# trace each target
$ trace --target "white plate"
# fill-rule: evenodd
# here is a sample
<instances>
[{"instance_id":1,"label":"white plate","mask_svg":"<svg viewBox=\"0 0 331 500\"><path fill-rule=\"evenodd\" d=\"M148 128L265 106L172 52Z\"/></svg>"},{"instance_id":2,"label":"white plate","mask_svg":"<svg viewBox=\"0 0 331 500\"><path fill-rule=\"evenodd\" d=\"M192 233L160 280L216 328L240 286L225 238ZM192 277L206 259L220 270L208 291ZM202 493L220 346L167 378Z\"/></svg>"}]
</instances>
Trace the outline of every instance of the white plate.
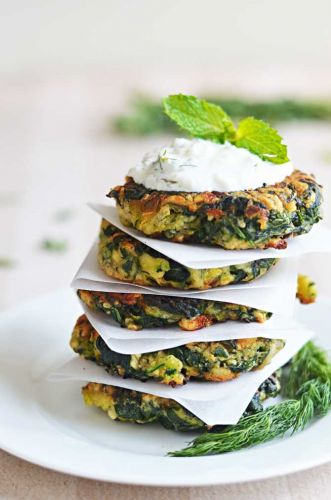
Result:
<instances>
[{"instance_id":1,"label":"white plate","mask_svg":"<svg viewBox=\"0 0 331 500\"><path fill-rule=\"evenodd\" d=\"M0 314L0 350L1 354L0 373L1 406L0 417L0 445L4 450L34 463L63 472L95 479L124 483L163 486L191 486L232 483L267 478L298 471L324 463L331 460L331 436L330 429L331 415L317 421L301 433L260 446L239 452L207 457L187 458L171 458L166 456L166 452L182 448L195 435L168 431L157 425L142 426L113 422L102 412L84 406L80 393L80 384L39 382L33 380L33 374L71 356L68 340L75 320L81 310L73 293L68 290L48 295ZM321 300L314 306L298 306L300 319L318 332L318 342L329 349L331 344L327 330L331 301Z\"/></svg>"}]
</instances>

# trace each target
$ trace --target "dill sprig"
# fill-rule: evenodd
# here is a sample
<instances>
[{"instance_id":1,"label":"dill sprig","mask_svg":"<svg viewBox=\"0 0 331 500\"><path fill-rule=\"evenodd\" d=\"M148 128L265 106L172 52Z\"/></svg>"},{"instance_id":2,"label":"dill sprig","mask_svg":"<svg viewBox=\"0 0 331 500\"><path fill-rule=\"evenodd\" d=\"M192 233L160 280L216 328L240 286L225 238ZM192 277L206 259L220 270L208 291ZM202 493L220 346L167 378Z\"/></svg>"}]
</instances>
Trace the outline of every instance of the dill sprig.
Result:
<instances>
[{"instance_id":1,"label":"dill sprig","mask_svg":"<svg viewBox=\"0 0 331 500\"><path fill-rule=\"evenodd\" d=\"M212 454L219 454L242 449L269 441L275 438L284 436L287 432L293 433L303 429L315 418L324 415L331 409L331 366L326 352L310 341L296 354L292 360L288 373L286 377L284 395L290 399L274 405L259 413L241 418L236 425L228 426L222 431L218 433L206 432L197 437L188 447L182 450L169 453L170 456L181 457L191 457Z\"/></svg>"}]
</instances>

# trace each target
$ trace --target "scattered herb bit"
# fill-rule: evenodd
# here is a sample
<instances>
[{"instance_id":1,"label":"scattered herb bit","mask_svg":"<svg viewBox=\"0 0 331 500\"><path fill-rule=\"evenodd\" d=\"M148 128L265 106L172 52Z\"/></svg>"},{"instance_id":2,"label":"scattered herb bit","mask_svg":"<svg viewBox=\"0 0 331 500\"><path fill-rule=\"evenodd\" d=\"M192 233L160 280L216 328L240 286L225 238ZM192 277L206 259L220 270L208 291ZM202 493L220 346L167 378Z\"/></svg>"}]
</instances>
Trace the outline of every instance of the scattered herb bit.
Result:
<instances>
[{"instance_id":1,"label":"scattered herb bit","mask_svg":"<svg viewBox=\"0 0 331 500\"><path fill-rule=\"evenodd\" d=\"M121 323L122 319L121 315L119 311L116 307L113 307L111 311L112 314L115 320L119 323Z\"/></svg>"},{"instance_id":2,"label":"scattered herb bit","mask_svg":"<svg viewBox=\"0 0 331 500\"><path fill-rule=\"evenodd\" d=\"M157 370L165 366L165 363L161 363L157 365L150 368L146 370L148 374L149 373L152 373ZM168 373L168 370L167 371Z\"/></svg>"},{"instance_id":3,"label":"scattered herb bit","mask_svg":"<svg viewBox=\"0 0 331 500\"><path fill-rule=\"evenodd\" d=\"M293 358L285 381L283 383L285 397L292 398L274 405L259 413L246 417L242 417L236 425L226 427L222 432L216 433L206 432L197 437L187 448L169 453L170 456L179 457L190 457L224 453L242 449L267 442L277 437L282 437L288 432L294 433L303 429L315 418L326 415L331 407L331 364L325 351L309 341Z\"/></svg>"},{"instance_id":4,"label":"scattered herb bit","mask_svg":"<svg viewBox=\"0 0 331 500\"><path fill-rule=\"evenodd\" d=\"M236 120L240 120L248 116L254 116L255 118L265 120L272 123L279 122L287 122L297 120L308 120L331 121L331 101L302 101L295 99L278 99L267 101L258 101L242 98L230 98L226 96L207 96L206 94L205 99L221 106L226 113ZM112 125L117 133L134 136L157 134L158 133L174 133L178 132L178 127L163 112L162 106L157 102L147 96L138 95L131 100L131 107L128 115L121 115L115 118Z\"/></svg>"},{"instance_id":5,"label":"scattered herb bit","mask_svg":"<svg viewBox=\"0 0 331 500\"><path fill-rule=\"evenodd\" d=\"M315 283L306 275L299 274L297 281L297 291L296 296L302 304L306 304L315 303L317 296L317 288Z\"/></svg>"},{"instance_id":6,"label":"scattered herb bit","mask_svg":"<svg viewBox=\"0 0 331 500\"><path fill-rule=\"evenodd\" d=\"M230 118L221 107L195 97L181 94L166 97L163 101L165 113L181 127L194 137L198 137L221 143L228 141L239 147L244 148L261 157L263 160L278 164L284 163L288 161L287 154L287 147L282 143L282 139L276 130L266 123L260 120L250 117L243 119L239 124L237 132Z\"/></svg>"},{"instance_id":7,"label":"scattered herb bit","mask_svg":"<svg viewBox=\"0 0 331 500\"><path fill-rule=\"evenodd\" d=\"M10 268L14 266L14 260L10 258L6 257L0 257L0 268Z\"/></svg>"},{"instance_id":8,"label":"scattered herb bit","mask_svg":"<svg viewBox=\"0 0 331 500\"><path fill-rule=\"evenodd\" d=\"M41 246L44 250L52 252L63 252L67 250L68 248L68 243L66 240L46 239L42 241Z\"/></svg>"}]
</instances>

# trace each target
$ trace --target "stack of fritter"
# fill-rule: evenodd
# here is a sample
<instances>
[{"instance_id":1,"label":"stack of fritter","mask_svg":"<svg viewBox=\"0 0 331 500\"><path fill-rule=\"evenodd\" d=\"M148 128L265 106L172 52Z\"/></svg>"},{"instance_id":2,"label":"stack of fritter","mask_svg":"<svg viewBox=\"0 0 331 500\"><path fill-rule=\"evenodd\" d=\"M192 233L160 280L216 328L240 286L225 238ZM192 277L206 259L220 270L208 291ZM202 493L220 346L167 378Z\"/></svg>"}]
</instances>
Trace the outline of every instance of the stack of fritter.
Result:
<instances>
[{"instance_id":1,"label":"stack of fritter","mask_svg":"<svg viewBox=\"0 0 331 500\"><path fill-rule=\"evenodd\" d=\"M121 224L132 227L151 238L162 238L178 243L199 243L229 250L285 248L289 237L307 233L320 218L321 190L313 177L296 170L282 182L245 191L217 192L162 191L148 188L128 177L126 183L111 190L108 196L115 200ZM137 293L119 293L78 289L78 296L88 309L111 318L123 328L136 331L151 328L175 328L192 331L227 321L262 323L270 319L271 313L243 305L176 295L176 290L202 290L249 282L264 276L277 262L275 258L263 258L244 263L209 269L192 269L172 260L121 230L103 218L99 237L98 264L107 276L137 285ZM128 354L113 352L84 314L77 321L72 334L71 347L79 355L100 365L112 375L144 381L151 380L174 387L188 383L192 380L200 380L204 383L223 383L250 371L263 368L284 345L284 340L261 337L207 342L195 342L159 351ZM203 429L206 424L175 401L141 392L90 382L82 389L85 403L103 409L111 419L141 423L159 422L166 427L177 430ZM277 375L272 375L260 386L247 409L247 413L260 411L263 399L278 394L280 387ZM146 289L138 286L168 287L174 289L174 295L146 293Z\"/></svg>"}]
</instances>

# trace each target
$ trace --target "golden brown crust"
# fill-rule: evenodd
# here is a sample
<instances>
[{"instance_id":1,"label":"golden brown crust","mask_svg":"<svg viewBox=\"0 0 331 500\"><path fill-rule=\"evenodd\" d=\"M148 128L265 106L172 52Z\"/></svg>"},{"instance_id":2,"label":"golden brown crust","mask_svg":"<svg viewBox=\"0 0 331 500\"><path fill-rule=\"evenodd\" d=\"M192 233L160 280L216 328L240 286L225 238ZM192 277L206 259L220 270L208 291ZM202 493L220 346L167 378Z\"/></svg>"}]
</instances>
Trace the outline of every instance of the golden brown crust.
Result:
<instances>
[{"instance_id":1,"label":"golden brown crust","mask_svg":"<svg viewBox=\"0 0 331 500\"><path fill-rule=\"evenodd\" d=\"M130 294L84 290L78 289L77 293L79 297L91 310L98 311L112 318L123 327L136 331L147 328L159 328L178 325L181 329L191 331L206 327L216 323L220 323L228 321L253 322L263 323L270 318L271 313L243 305L217 301L200 299L147 294Z\"/></svg>"},{"instance_id":2,"label":"golden brown crust","mask_svg":"<svg viewBox=\"0 0 331 500\"><path fill-rule=\"evenodd\" d=\"M228 249L261 248L286 248L286 237L309 231L312 225L320 219L321 191L313 176L296 170L282 182L252 190L232 192L203 192L199 193L181 192L171 192L151 190L135 183L132 178L128 178L125 185L116 187L107 195L116 199L118 212L122 223L135 228L152 237L163 237L176 242L193 241L219 246Z\"/></svg>"},{"instance_id":3,"label":"golden brown crust","mask_svg":"<svg viewBox=\"0 0 331 500\"><path fill-rule=\"evenodd\" d=\"M122 377L135 378L141 380L153 380L173 387L184 384L192 378L201 379L216 382L224 382L239 376L243 373L256 369L262 368L284 345L284 341L280 340L263 338L256 338L207 342L194 342L168 349L152 352L127 355L118 353L111 350L95 330L86 317L82 316L78 320L73 332L70 345L76 353L103 366L113 375Z\"/></svg>"}]
</instances>

